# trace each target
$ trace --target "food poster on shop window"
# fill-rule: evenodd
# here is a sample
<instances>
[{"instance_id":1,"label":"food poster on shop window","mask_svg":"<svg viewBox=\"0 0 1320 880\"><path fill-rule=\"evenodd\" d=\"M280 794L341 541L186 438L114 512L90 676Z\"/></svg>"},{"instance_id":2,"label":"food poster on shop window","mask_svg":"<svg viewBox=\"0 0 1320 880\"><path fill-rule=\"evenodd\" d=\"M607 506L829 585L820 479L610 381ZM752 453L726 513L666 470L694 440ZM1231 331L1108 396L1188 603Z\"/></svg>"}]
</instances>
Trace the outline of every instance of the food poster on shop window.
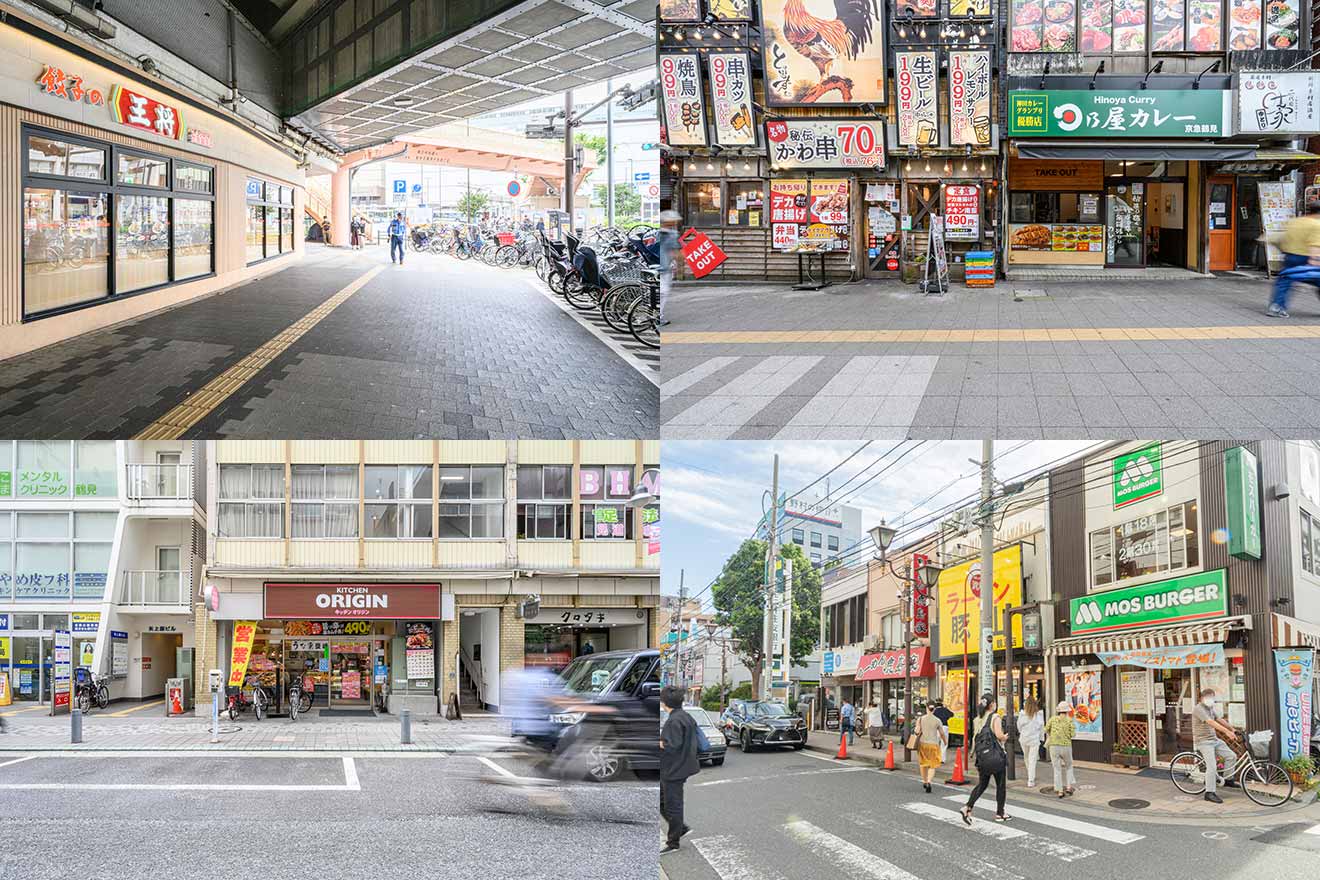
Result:
<instances>
[{"instance_id":1,"label":"food poster on shop window","mask_svg":"<svg viewBox=\"0 0 1320 880\"><path fill-rule=\"evenodd\" d=\"M720 21L752 21L752 0L707 0L706 5L708 13Z\"/></svg>"},{"instance_id":2,"label":"food poster on shop window","mask_svg":"<svg viewBox=\"0 0 1320 880\"><path fill-rule=\"evenodd\" d=\"M700 7L700 0L659 0L659 17L662 22L674 22L681 23L698 22L702 19Z\"/></svg>"},{"instance_id":3,"label":"food poster on shop window","mask_svg":"<svg viewBox=\"0 0 1320 880\"><path fill-rule=\"evenodd\" d=\"M805 227L808 217L808 182L804 179L772 179L770 185L772 241L775 250L791 250L797 246L800 234Z\"/></svg>"},{"instance_id":4,"label":"food poster on shop window","mask_svg":"<svg viewBox=\"0 0 1320 880\"><path fill-rule=\"evenodd\" d=\"M803 4L802 0L761 0L762 57L768 106L836 105L853 106L869 103L879 106L887 104L885 4L879 0L857 0L841 4L817 3ZM899 4L910 2L936 7L936 0L899 0Z\"/></svg>"},{"instance_id":5,"label":"food poster on shop window","mask_svg":"<svg viewBox=\"0 0 1320 880\"><path fill-rule=\"evenodd\" d=\"M936 52L931 51L895 53L898 136L900 144L931 147L939 144L938 99L938 64Z\"/></svg>"},{"instance_id":6,"label":"food poster on shop window","mask_svg":"<svg viewBox=\"0 0 1320 880\"><path fill-rule=\"evenodd\" d=\"M939 0L897 0L896 7L899 16L906 17L910 12L913 17L920 18L938 17Z\"/></svg>"},{"instance_id":7,"label":"food poster on shop window","mask_svg":"<svg viewBox=\"0 0 1320 880\"><path fill-rule=\"evenodd\" d=\"M1103 666L1096 665L1070 667L1064 670L1063 700L1070 704L1076 740L1101 741L1103 714L1101 691Z\"/></svg>"},{"instance_id":8,"label":"food poster on shop window","mask_svg":"<svg viewBox=\"0 0 1320 880\"><path fill-rule=\"evenodd\" d=\"M1300 18L1301 6L1299 0L1266 0L1264 13L1265 29L1265 44L1268 49L1293 49L1298 47L1300 38Z\"/></svg>"},{"instance_id":9,"label":"food poster on shop window","mask_svg":"<svg viewBox=\"0 0 1320 880\"><path fill-rule=\"evenodd\" d=\"M1228 47L1234 51L1247 51L1260 48L1262 28L1262 0L1229 0L1228 27Z\"/></svg>"},{"instance_id":10,"label":"food poster on shop window","mask_svg":"<svg viewBox=\"0 0 1320 880\"><path fill-rule=\"evenodd\" d=\"M976 185L949 184L944 186L944 214L945 236L948 241L977 241L980 236L980 188Z\"/></svg>"},{"instance_id":11,"label":"food poster on shop window","mask_svg":"<svg viewBox=\"0 0 1320 880\"><path fill-rule=\"evenodd\" d=\"M969 15L987 17L991 15L991 7L990 0L950 0L950 17L961 18Z\"/></svg>"},{"instance_id":12,"label":"food poster on shop window","mask_svg":"<svg viewBox=\"0 0 1320 880\"><path fill-rule=\"evenodd\" d=\"M434 672L434 626L428 622L409 622L406 629L407 635L405 652L407 675L409 679L430 679Z\"/></svg>"},{"instance_id":13,"label":"food poster on shop window","mask_svg":"<svg viewBox=\"0 0 1320 880\"><path fill-rule=\"evenodd\" d=\"M715 144L722 146L755 146L757 137L753 117L751 79L747 55L743 53L710 53L708 57L712 103L715 125Z\"/></svg>"},{"instance_id":14,"label":"food poster on shop window","mask_svg":"<svg viewBox=\"0 0 1320 880\"><path fill-rule=\"evenodd\" d=\"M986 147L991 144L991 53L987 51L949 51L948 72L950 143L955 146L966 145Z\"/></svg>"},{"instance_id":15,"label":"food poster on shop window","mask_svg":"<svg viewBox=\"0 0 1320 880\"><path fill-rule=\"evenodd\" d=\"M668 143L673 146L707 146L704 103L698 56L662 53L659 57L659 67L665 117L668 127Z\"/></svg>"},{"instance_id":16,"label":"food poster on shop window","mask_svg":"<svg viewBox=\"0 0 1320 880\"><path fill-rule=\"evenodd\" d=\"M1080 0L1080 50L1084 53L1108 53L1112 48L1113 7L1112 0Z\"/></svg>"},{"instance_id":17,"label":"food poster on shop window","mask_svg":"<svg viewBox=\"0 0 1320 880\"><path fill-rule=\"evenodd\" d=\"M849 220L850 182L845 179L812 179L810 183L808 226L805 237L810 240L823 243L824 250L848 251L850 225Z\"/></svg>"},{"instance_id":18,"label":"food poster on shop window","mask_svg":"<svg viewBox=\"0 0 1320 880\"><path fill-rule=\"evenodd\" d=\"M1077 50L1076 17L1076 0L1013 0L1012 6L1011 47L1013 52L1072 52Z\"/></svg>"}]
</instances>

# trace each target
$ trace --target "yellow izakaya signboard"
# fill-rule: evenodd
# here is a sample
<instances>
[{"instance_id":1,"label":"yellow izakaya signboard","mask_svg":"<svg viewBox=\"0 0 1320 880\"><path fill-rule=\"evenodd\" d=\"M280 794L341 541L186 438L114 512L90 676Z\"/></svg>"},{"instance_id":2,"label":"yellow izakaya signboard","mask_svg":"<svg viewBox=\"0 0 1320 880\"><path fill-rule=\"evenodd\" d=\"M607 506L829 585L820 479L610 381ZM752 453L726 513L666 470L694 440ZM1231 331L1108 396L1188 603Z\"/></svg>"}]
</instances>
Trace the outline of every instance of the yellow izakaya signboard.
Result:
<instances>
[{"instance_id":1,"label":"yellow izakaya signboard","mask_svg":"<svg viewBox=\"0 0 1320 880\"><path fill-rule=\"evenodd\" d=\"M939 652L941 660L963 655L965 639L967 655L972 656L978 654L978 641L981 625L981 568L979 559L943 570L938 581L938 600ZM1003 650L1005 643L1002 627L1003 608L1022 605L1022 549L1019 543L994 552L994 564L995 650ZM1022 646L1021 615L1013 619L1013 642L1015 649Z\"/></svg>"}]
</instances>

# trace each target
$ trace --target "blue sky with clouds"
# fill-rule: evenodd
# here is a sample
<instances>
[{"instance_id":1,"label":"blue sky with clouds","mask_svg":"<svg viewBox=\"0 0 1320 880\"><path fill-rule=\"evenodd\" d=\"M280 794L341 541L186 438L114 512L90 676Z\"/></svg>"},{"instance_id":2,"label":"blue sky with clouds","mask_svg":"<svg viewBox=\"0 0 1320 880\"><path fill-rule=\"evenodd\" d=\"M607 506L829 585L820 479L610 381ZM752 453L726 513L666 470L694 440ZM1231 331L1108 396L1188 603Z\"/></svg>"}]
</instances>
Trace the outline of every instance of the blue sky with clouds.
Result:
<instances>
[{"instance_id":1,"label":"blue sky with clouds","mask_svg":"<svg viewBox=\"0 0 1320 880\"><path fill-rule=\"evenodd\" d=\"M683 442L665 441L662 447L663 489L663 544L662 593L678 594L680 570L685 570L688 594L700 593L717 576L725 560L754 531L762 515L762 496L770 490L773 454L780 454L780 490L792 495L859 449L860 442L736 441ZM828 477L832 487L840 487L854 475L861 474L831 498L861 509L864 530L884 517L890 525L902 526L901 517L911 524L926 514L979 492L981 441L885 441L874 441ZM995 477L1005 480L1096 445L1085 441L996 441ZM880 471L905 452L901 462L858 489L869 476ZM822 481L807 496L825 488Z\"/></svg>"}]
</instances>

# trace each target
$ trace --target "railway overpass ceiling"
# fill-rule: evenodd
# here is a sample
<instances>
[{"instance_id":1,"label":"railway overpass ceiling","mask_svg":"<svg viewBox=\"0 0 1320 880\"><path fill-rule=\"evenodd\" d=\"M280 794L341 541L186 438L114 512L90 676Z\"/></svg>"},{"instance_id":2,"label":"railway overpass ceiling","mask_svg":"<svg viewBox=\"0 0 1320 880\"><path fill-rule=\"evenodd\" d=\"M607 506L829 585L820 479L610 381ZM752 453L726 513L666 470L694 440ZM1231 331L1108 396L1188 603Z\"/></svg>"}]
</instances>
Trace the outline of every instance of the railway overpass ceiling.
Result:
<instances>
[{"instance_id":1,"label":"railway overpass ceiling","mask_svg":"<svg viewBox=\"0 0 1320 880\"><path fill-rule=\"evenodd\" d=\"M347 152L426 129L632 73L653 64L655 0L330 0L308 14L281 42L290 125L329 140ZM298 15L300 0L295 0L284 16Z\"/></svg>"}]
</instances>

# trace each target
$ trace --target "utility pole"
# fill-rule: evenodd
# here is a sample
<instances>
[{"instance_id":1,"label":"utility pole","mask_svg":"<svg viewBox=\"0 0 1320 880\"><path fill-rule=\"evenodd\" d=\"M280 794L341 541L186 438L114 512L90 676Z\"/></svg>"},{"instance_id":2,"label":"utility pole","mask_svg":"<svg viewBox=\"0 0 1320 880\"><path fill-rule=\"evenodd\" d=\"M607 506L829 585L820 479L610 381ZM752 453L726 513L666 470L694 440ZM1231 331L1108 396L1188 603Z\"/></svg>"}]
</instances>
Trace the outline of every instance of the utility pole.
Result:
<instances>
[{"instance_id":1,"label":"utility pole","mask_svg":"<svg viewBox=\"0 0 1320 880\"><path fill-rule=\"evenodd\" d=\"M994 606L994 573L993 566L994 544L994 520L992 506L993 489L993 439L984 439L981 466L981 524L980 625L978 685L981 693L995 694L993 639L995 621Z\"/></svg>"},{"instance_id":2,"label":"utility pole","mask_svg":"<svg viewBox=\"0 0 1320 880\"><path fill-rule=\"evenodd\" d=\"M905 688L904 689L904 717L907 721L908 729L902 731L904 746L904 762L911 762L911 750L908 746L909 738L908 731L914 729L912 714L912 687L910 654L912 639L911 625L912 621L912 578L917 574L912 570L911 556L904 568L904 588L902 596L902 616L904 623L903 655Z\"/></svg>"},{"instance_id":3,"label":"utility pole","mask_svg":"<svg viewBox=\"0 0 1320 880\"><path fill-rule=\"evenodd\" d=\"M606 195L607 205L607 225L613 227L615 223L615 208L614 189L615 185L613 151L614 146L613 137L613 99L606 106L606 155L607 189ZM612 80L607 80L607 92L613 94Z\"/></svg>"},{"instance_id":4,"label":"utility pole","mask_svg":"<svg viewBox=\"0 0 1320 880\"><path fill-rule=\"evenodd\" d=\"M771 615L774 609L775 577L777 558L778 457L775 453L773 460L771 508L769 520L769 533L765 587L766 593L763 626L762 650L763 656L759 698L764 701L769 699L772 648L771 644L772 624Z\"/></svg>"},{"instance_id":5,"label":"utility pole","mask_svg":"<svg viewBox=\"0 0 1320 880\"><path fill-rule=\"evenodd\" d=\"M565 174L563 200L564 210L567 215L567 229L569 234L573 234L575 229L573 217L574 209L574 191L575 159L573 129L573 94L571 88L565 92L564 107L565 124L564 129L564 142L565 146L564 159Z\"/></svg>"},{"instance_id":6,"label":"utility pole","mask_svg":"<svg viewBox=\"0 0 1320 880\"><path fill-rule=\"evenodd\" d=\"M721 651L721 669L719 686L720 690L720 713L722 714L726 706L727 656L727 639L720 639Z\"/></svg>"},{"instance_id":7,"label":"utility pole","mask_svg":"<svg viewBox=\"0 0 1320 880\"><path fill-rule=\"evenodd\" d=\"M685 577L685 569L680 569L680 586L677 619L678 628L675 652L675 678L678 687L685 688L683 665L681 658L683 647L684 632L682 623L684 606L686 598L684 581Z\"/></svg>"}]
</instances>

